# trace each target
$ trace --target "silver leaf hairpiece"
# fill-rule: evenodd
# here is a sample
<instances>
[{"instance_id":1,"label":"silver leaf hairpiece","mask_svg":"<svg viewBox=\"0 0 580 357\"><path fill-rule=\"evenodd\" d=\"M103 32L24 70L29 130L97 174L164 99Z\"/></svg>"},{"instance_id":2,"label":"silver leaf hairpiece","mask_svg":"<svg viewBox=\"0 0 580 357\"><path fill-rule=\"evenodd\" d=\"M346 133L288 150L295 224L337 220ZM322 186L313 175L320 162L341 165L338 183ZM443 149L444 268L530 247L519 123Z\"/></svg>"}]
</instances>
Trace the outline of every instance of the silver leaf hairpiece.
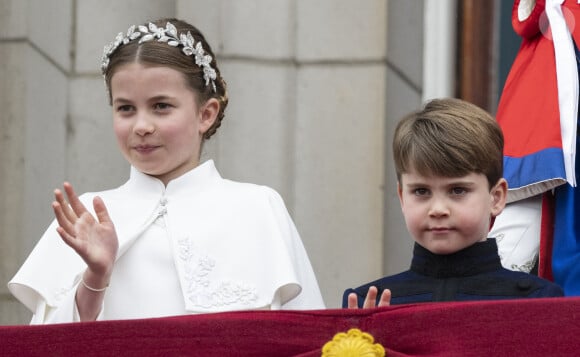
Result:
<instances>
[{"instance_id":1,"label":"silver leaf hairpiece","mask_svg":"<svg viewBox=\"0 0 580 357\"><path fill-rule=\"evenodd\" d=\"M193 37L189 31L185 34L178 34L175 26L167 21L166 28L159 27L152 23L147 26L142 25L138 26L133 25L128 29L126 34L120 32L116 37L114 41L104 47L101 68L103 75L105 74L110 61L110 57L119 47L139 38L139 43L141 43L155 40L166 43L170 46L175 47L182 46L182 52L188 56L193 56L195 62L203 71L206 86L211 83L213 91L216 92L215 81L217 77L215 69L211 67L212 57L205 52L200 41L196 43Z\"/></svg>"}]
</instances>

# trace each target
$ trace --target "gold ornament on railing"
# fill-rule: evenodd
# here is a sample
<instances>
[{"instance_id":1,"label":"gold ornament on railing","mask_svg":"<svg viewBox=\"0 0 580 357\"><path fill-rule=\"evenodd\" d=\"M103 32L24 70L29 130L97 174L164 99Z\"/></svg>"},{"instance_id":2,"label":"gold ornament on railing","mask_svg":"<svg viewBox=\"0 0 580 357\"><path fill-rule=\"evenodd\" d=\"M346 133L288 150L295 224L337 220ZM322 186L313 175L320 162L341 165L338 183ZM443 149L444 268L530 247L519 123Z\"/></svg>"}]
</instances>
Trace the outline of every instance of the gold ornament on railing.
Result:
<instances>
[{"instance_id":1,"label":"gold ornament on railing","mask_svg":"<svg viewBox=\"0 0 580 357\"><path fill-rule=\"evenodd\" d=\"M345 333L341 332L336 334L333 339L325 344L322 349L322 357L371 357L381 357L385 356L385 349L378 343L374 343L374 339L373 336L358 329L354 328Z\"/></svg>"}]
</instances>

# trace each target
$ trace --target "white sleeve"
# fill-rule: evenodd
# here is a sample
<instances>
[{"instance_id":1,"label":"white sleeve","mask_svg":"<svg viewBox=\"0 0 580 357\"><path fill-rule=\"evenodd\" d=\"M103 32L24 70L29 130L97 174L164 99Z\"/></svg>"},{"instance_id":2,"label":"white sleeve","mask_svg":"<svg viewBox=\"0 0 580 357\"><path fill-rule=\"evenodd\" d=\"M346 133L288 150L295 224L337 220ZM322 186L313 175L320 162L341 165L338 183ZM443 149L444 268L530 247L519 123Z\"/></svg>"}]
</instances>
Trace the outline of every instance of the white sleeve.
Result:
<instances>
[{"instance_id":1,"label":"white sleeve","mask_svg":"<svg viewBox=\"0 0 580 357\"><path fill-rule=\"evenodd\" d=\"M279 221L279 227L286 238L286 242L293 264L293 268L299 280L300 292L293 298L283 303L280 308L289 310L292 309L300 310L319 309L324 309L325 306L316 277L307 253L294 223L291 218L281 197L276 191L272 190L270 197L270 202L275 214ZM278 290L289 289L293 288L289 286L283 286ZM278 291L276 295L285 296L284 291Z\"/></svg>"},{"instance_id":2,"label":"white sleeve","mask_svg":"<svg viewBox=\"0 0 580 357\"><path fill-rule=\"evenodd\" d=\"M78 311L75 302L75 293L76 289L70 289L62 298L58 307L54 307L47 304L46 300L42 298L40 294L36 294L36 299L35 307L32 318L30 322L31 325L47 324L64 323L80 321Z\"/></svg>"},{"instance_id":3,"label":"white sleeve","mask_svg":"<svg viewBox=\"0 0 580 357\"><path fill-rule=\"evenodd\" d=\"M502 213L496 217L495 221L491 230L489 236L496 239L499 253L502 265L507 269L529 273L533 268L539 253L541 224L542 198L542 194L507 204Z\"/></svg>"},{"instance_id":4,"label":"white sleeve","mask_svg":"<svg viewBox=\"0 0 580 357\"><path fill-rule=\"evenodd\" d=\"M36 308L30 323L31 325L42 324L54 324L61 323L80 322L80 316L75 299L78 282L74 289L72 289L64 295L58 307L52 307L48 305L44 299L38 297L37 301ZM101 311L95 320L101 320L103 316L104 306L102 306Z\"/></svg>"},{"instance_id":5,"label":"white sleeve","mask_svg":"<svg viewBox=\"0 0 580 357\"><path fill-rule=\"evenodd\" d=\"M325 306L316 277L309 258L293 222L289 219L289 224L291 225L294 260L294 266L299 279L301 290L299 294L294 298L282 305L281 309L324 309Z\"/></svg>"}]
</instances>

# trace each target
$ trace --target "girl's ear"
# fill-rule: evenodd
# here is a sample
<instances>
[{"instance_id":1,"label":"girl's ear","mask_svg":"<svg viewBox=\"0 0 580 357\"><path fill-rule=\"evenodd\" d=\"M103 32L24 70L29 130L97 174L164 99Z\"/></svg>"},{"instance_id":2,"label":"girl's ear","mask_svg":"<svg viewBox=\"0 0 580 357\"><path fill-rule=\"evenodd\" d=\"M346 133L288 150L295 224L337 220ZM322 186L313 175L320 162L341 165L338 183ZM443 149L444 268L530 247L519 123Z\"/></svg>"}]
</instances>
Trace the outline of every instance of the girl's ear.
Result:
<instances>
[{"instance_id":1,"label":"girl's ear","mask_svg":"<svg viewBox=\"0 0 580 357\"><path fill-rule=\"evenodd\" d=\"M208 129L212 127L217 118L218 112L219 114L220 105L218 100L214 98L210 98L210 99L206 101L200 109L200 134L204 134Z\"/></svg>"},{"instance_id":2,"label":"girl's ear","mask_svg":"<svg viewBox=\"0 0 580 357\"><path fill-rule=\"evenodd\" d=\"M494 187L490 190L491 206L491 213L494 218L501 213L505 207L507 198L507 192L508 186L507 181L503 178L501 178Z\"/></svg>"}]
</instances>

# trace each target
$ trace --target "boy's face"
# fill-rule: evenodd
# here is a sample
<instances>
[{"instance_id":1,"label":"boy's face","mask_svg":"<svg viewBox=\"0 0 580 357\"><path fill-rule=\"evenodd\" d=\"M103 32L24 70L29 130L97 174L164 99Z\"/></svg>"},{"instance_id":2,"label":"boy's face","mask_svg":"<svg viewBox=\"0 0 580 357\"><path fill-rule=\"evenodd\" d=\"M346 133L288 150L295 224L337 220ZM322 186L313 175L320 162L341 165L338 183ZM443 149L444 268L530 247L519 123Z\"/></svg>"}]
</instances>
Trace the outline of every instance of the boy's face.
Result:
<instances>
[{"instance_id":1,"label":"boy's face","mask_svg":"<svg viewBox=\"0 0 580 357\"><path fill-rule=\"evenodd\" d=\"M486 240L490 227L491 218L497 216L504 209L507 192L507 183L503 178L490 190L486 176L482 174L471 173L462 177L423 176L413 171L401 174L401 180L398 184L398 192L401 206L408 230L416 242L433 253L438 254L450 254L472 245L477 242Z\"/></svg>"}]
</instances>

